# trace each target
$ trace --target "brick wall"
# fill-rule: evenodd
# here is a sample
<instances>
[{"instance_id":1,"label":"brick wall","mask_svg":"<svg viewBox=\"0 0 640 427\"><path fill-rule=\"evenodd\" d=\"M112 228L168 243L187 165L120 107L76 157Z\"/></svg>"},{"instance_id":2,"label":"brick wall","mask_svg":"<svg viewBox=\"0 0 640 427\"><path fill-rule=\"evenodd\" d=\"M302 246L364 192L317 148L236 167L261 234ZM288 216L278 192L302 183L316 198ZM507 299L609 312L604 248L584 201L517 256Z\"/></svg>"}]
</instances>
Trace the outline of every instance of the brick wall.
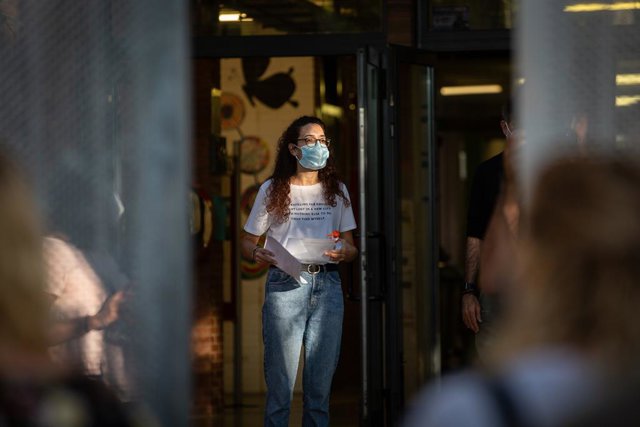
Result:
<instances>
[{"instance_id":1,"label":"brick wall","mask_svg":"<svg viewBox=\"0 0 640 427\"><path fill-rule=\"evenodd\" d=\"M211 240L205 249L200 235L199 235L194 237L194 315L192 333L193 374L192 415L194 419L207 418L220 414L223 408L222 315L222 265L223 259L222 242ZM211 197L220 194L220 178L210 174L209 155L209 137L211 130L211 89L219 86L219 61L205 59L193 60L193 89L194 111L193 136L193 184Z\"/></svg>"}]
</instances>

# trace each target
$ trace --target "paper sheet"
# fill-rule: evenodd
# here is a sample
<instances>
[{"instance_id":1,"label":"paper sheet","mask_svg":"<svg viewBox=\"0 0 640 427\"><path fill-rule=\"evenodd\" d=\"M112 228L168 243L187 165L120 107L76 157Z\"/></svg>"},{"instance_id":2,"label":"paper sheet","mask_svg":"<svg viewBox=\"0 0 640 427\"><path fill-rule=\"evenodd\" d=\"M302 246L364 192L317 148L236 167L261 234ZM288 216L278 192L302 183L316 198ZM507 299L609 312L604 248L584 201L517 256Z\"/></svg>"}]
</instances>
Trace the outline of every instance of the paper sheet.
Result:
<instances>
[{"instance_id":1,"label":"paper sheet","mask_svg":"<svg viewBox=\"0 0 640 427\"><path fill-rule=\"evenodd\" d=\"M307 284L307 281L301 277L301 263L276 240L269 236L267 236L265 243L265 248L272 252L277 262L277 267L291 276L300 284Z\"/></svg>"},{"instance_id":2,"label":"paper sheet","mask_svg":"<svg viewBox=\"0 0 640 427\"><path fill-rule=\"evenodd\" d=\"M330 262L329 257L324 255L325 252L333 249L336 243L331 239L292 238L290 238L288 244L298 244L304 248L307 254L302 260L303 262L324 264L325 263Z\"/></svg>"},{"instance_id":3,"label":"paper sheet","mask_svg":"<svg viewBox=\"0 0 640 427\"><path fill-rule=\"evenodd\" d=\"M326 262L330 260L329 257L323 254L327 251L333 250L335 243L332 239L325 238L327 239L303 239L303 243L308 252L313 258L315 262L322 261Z\"/></svg>"}]
</instances>

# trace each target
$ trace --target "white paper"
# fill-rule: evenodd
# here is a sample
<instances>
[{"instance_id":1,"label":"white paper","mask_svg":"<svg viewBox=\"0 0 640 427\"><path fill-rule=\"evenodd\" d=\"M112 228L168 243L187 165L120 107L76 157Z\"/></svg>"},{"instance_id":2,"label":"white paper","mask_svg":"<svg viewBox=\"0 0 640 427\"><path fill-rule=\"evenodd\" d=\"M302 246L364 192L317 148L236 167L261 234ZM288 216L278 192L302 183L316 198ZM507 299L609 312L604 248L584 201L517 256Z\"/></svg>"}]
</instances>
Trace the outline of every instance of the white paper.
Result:
<instances>
[{"instance_id":1,"label":"white paper","mask_svg":"<svg viewBox=\"0 0 640 427\"><path fill-rule=\"evenodd\" d=\"M277 263L277 267L291 276L300 284L307 284L307 281L301 277L301 263L276 240L269 236L267 236L265 243L265 248L272 252Z\"/></svg>"},{"instance_id":2,"label":"white paper","mask_svg":"<svg viewBox=\"0 0 640 427\"><path fill-rule=\"evenodd\" d=\"M329 257L325 255L325 251L329 251L334 249L335 243L333 239L325 238L327 239L316 239L304 238L306 239L301 239L301 241L306 250L309 255L309 259L304 261L311 263L325 263L330 262Z\"/></svg>"},{"instance_id":3,"label":"white paper","mask_svg":"<svg viewBox=\"0 0 640 427\"><path fill-rule=\"evenodd\" d=\"M307 251L306 247L302 244L302 239L298 238L288 238L283 244L286 248L290 254L296 258L301 262L310 263L309 258L310 260L310 255Z\"/></svg>"}]
</instances>

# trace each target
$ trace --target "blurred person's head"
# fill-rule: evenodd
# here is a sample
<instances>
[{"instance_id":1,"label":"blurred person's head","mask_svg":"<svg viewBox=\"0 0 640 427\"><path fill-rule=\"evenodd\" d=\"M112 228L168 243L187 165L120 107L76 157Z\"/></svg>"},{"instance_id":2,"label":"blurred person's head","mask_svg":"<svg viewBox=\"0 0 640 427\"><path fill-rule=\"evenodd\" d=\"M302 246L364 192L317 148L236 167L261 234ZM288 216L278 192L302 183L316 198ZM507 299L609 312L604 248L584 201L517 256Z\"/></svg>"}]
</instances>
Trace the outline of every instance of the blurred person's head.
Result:
<instances>
[{"instance_id":1,"label":"blurred person's head","mask_svg":"<svg viewBox=\"0 0 640 427\"><path fill-rule=\"evenodd\" d=\"M29 189L12 163L5 155L0 154L0 237L0 301L0 345L5 351L9 348L19 348L30 351L42 351L46 350L45 328L48 311L44 290L42 259L42 242L39 223Z\"/></svg>"},{"instance_id":2,"label":"blurred person's head","mask_svg":"<svg viewBox=\"0 0 640 427\"><path fill-rule=\"evenodd\" d=\"M629 160L605 158L576 158L557 161L542 173L535 188L531 204L521 228L520 273L513 282L518 287L512 295L509 322L505 322L506 328L500 352L550 345L564 345L576 348L605 362L618 361L617 366L625 367L624 361L635 362L640 354L640 330L636 323L636 315L640 306L640 287L637 282L640 275L640 171L637 163Z\"/></svg>"}]
</instances>

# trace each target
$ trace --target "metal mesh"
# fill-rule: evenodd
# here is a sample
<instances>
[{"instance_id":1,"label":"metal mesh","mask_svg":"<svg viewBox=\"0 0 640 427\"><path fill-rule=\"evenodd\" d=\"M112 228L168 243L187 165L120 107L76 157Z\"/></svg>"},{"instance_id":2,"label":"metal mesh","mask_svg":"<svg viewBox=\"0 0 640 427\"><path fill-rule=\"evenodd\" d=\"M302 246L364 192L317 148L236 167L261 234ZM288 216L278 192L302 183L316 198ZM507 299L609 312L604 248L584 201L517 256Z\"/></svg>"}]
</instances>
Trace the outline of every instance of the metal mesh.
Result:
<instances>
[{"instance_id":1,"label":"metal mesh","mask_svg":"<svg viewBox=\"0 0 640 427\"><path fill-rule=\"evenodd\" d=\"M520 9L517 47L520 83L525 82L519 92L519 123L524 129L526 141L522 163L526 183L530 185L540 167L558 156L581 151L607 155L636 153L639 135L640 91L640 10L637 2L591 2L547 0L522 0Z\"/></svg>"},{"instance_id":2,"label":"metal mesh","mask_svg":"<svg viewBox=\"0 0 640 427\"><path fill-rule=\"evenodd\" d=\"M187 117L190 113L187 92L188 63L186 3L173 0L154 2L147 0L74 1L0 0L0 141L27 173L42 211L47 235L61 237L84 256L108 294L127 286L134 293L127 305L126 317L105 332L105 339L113 353L106 357L105 375L112 375L110 382L123 399L143 402L164 425L186 425L189 394L189 298L190 282L187 228L187 192L189 181Z\"/></svg>"}]
</instances>

